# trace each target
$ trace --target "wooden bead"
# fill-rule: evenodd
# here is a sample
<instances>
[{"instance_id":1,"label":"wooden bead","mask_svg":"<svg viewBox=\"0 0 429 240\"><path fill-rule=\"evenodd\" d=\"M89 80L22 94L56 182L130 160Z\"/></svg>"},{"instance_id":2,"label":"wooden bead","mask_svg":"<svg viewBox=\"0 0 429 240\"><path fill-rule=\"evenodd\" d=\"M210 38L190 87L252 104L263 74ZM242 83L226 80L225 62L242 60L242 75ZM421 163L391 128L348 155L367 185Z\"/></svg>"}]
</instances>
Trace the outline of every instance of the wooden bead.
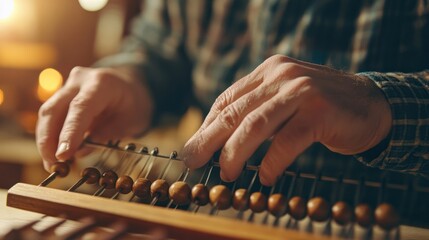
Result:
<instances>
[{"instance_id":1,"label":"wooden bead","mask_svg":"<svg viewBox=\"0 0 429 240\"><path fill-rule=\"evenodd\" d=\"M125 175L120 177L119 178L116 183L116 185L115 187L118 192L122 194L127 194L130 192L131 192L133 185L133 179L130 177Z\"/></svg>"},{"instance_id":2,"label":"wooden bead","mask_svg":"<svg viewBox=\"0 0 429 240\"><path fill-rule=\"evenodd\" d=\"M126 145L124 149L124 150L129 151L134 151L136 149L136 145L134 143L130 143Z\"/></svg>"},{"instance_id":3,"label":"wooden bead","mask_svg":"<svg viewBox=\"0 0 429 240\"><path fill-rule=\"evenodd\" d=\"M216 207L220 210L228 209L231 205L231 192L226 186L222 185L217 185L213 187L212 187L209 193L209 195L210 201L213 206L218 206Z\"/></svg>"},{"instance_id":4,"label":"wooden bead","mask_svg":"<svg viewBox=\"0 0 429 240\"><path fill-rule=\"evenodd\" d=\"M253 212L258 213L265 211L267 208L267 198L263 193L259 192L255 192L250 195L249 207Z\"/></svg>"},{"instance_id":5,"label":"wooden bead","mask_svg":"<svg viewBox=\"0 0 429 240\"><path fill-rule=\"evenodd\" d=\"M246 189L240 188L242 189L238 189L234 192L233 201L233 208L239 211L244 211L248 209L249 203L249 196Z\"/></svg>"},{"instance_id":6,"label":"wooden bead","mask_svg":"<svg viewBox=\"0 0 429 240\"><path fill-rule=\"evenodd\" d=\"M137 152L141 153L148 154L149 152L148 148L144 146Z\"/></svg>"},{"instance_id":7,"label":"wooden bead","mask_svg":"<svg viewBox=\"0 0 429 240\"><path fill-rule=\"evenodd\" d=\"M399 225L400 219L399 215L391 204L386 203L382 203L376 208L375 213L375 220L378 225L385 230L390 231L390 230L395 228Z\"/></svg>"},{"instance_id":8,"label":"wooden bead","mask_svg":"<svg viewBox=\"0 0 429 240\"><path fill-rule=\"evenodd\" d=\"M170 199L173 200L173 203L179 205L186 205L190 203L192 197L191 194L191 190L189 186L186 182L182 181L177 181L170 186L169 191Z\"/></svg>"},{"instance_id":9,"label":"wooden bead","mask_svg":"<svg viewBox=\"0 0 429 240\"><path fill-rule=\"evenodd\" d=\"M63 177L67 176L70 170L69 164L68 164L65 162L56 162L50 167L50 171L52 172L56 172L59 177Z\"/></svg>"},{"instance_id":10,"label":"wooden bead","mask_svg":"<svg viewBox=\"0 0 429 240\"><path fill-rule=\"evenodd\" d=\"M347 203L343 201L339 201L333 205L331 209L332 213L332 217L336 223L337 223L340 225L345 225L349 223L353 220L353 213L351 208Z\"/></svg>"},{"instance_id":11,"label":"wooden bead","mask_svg":"<svg viewBox=\"0 0 429 240\"><path fill-rule=\"evenodd\" d=\"M111 170L107 170L109 171L104 172L100 178L99 183L100 186L104 186L107 189L111 189L115 188L115 185L118 178L117 174L113 171Z\"/></svg>"},{"instance_id":12,"label":"wooden bead","mask_svg":"<svg viewBox=\"0 0 429 240\"><path fill-rule=\"evenodd\" d=\"M287 201L286 197L279 193L277 193L272 195L271 195L268 200L268 211L273 215L277 217L283 216L286 212Z\"/></svg>"},{"instance_id":13,"label":"wooden bead","mask_svg":"<svg viewBox=\"0 0 429 240\"><path fill-rule=\"evenodd\" d=\"M361 203L356 206L354 210L356 221L360 226L365 227L369 227L373 224L374 218L374 216L372 208L367 204Z\"/></svg>"},{"instance_id":14,"label":"wooden bead","mask_svg":"<svg viewBox=\"0 0 429 240\"><path fill-rule=\"evenodd\" d=\"M138 197L142 199L145 199L150 198L150 190L152 182L148 179L144 178L138 178L134 183L132 189L133 193Z\"/></svg>"},{"instance_id":15,"label":"wooden bead","mask_svg":"<svg viewBox=\"0 0 429 240\"><path fill-rule=\"evenodd\" d=\"M203 206L205 206L209 201L209 192L207 187L203 184L196 184L192 189L192 193L191 191L192 197L192 202L193 202L198 205Z\"/></svg>"},{"instance_id":16,"label":"wooden bead","mask_svg":"<svg viewBox=\"0 0 429 240\"><path fill-rule=\"evenodd\" d=\"M328 203L321 197L317 197L310 199L307 204L307 207L308 215L313 221L322 222L327 220L328 219L330 214L329 207Z\"/></svg>"},{"instance_id":17,"label":"wooden bead","mask_svg":"<svg viewBox=\"0 0 429 240\"><path fill-rule=\"evenodd\" d=\"M288 207L290 215L296 220L301 220L305 217L307 213L306 202L304 198L297 196L295 196L290 199L288 203Z\"/></svg>"},{"instance_id":18,"label":"wooden bead","mask_svg":"<svg viewBox=\"0 0 429 240\"><path fill-rule=\"evenodd\" d=\"M81 173L81 177L86 178L86 181L84 181L88 184L93 184L98 183L101 174L100 173L97 169L92 167L87 167L89 168L85 168Z\"/></svg>"},{"instance_id":19,"label":"wooden bead","mask_svg":"<svg viewBox=\"0 0 429 240\"><path fill-rule=\"evenodd\" d=\"M169 196L168 194L169 190L169 184L163 179L157 179L151 184L151 188L150 189L152 198L157 197L159 201L164 201L168 200Z\"/></svg>"}]
</instances>

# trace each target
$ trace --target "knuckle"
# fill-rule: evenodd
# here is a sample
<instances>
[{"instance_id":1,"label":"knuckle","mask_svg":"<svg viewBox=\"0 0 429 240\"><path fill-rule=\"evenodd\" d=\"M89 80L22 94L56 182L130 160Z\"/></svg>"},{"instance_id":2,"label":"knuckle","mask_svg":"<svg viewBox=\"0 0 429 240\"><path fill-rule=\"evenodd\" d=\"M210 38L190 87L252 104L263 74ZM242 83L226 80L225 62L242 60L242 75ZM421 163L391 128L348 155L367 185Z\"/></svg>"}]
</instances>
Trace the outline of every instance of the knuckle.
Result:
<instances>
[{"instance_id":1,"label":"knuckle","mask_svg":"<svg viewBox=\"0 0 429 240\"><path fill-rule=\"evenodd\" d=\"M307 76L302 76L304 77L300 77L296 79L297 85L301 88L313 88L314 84L314 83L313 79Z\"/></svg>"},{"instance_id":2,"label":"knuckle","mask_svg":"<svg viewBox=\"0 0 429 240\"><path fill-rule=\"evenodd\" d=\"M289 62L290 60L290 58L286 56L280 54L276 54L268 58L265 62L268 64L278 63L282 63Z\"/></svg>"},{"instance_id":3,"label":"knuckle","mask_svg":"<svg viewBox=\"0 0 429 240\"><path fill-rule=\"evenodd\" d=\"M222 94L217 97L213 105L212 110L213 110L217 113L219 113L232 101L233 95L231 90L230 89L226 89Z\"/></svg>"},{"instance_id":4,"label":"knuckle","mask_svg":"<svg viewBox=\"0 0 429 240\"><path fill-rule=\"evenodd\" d=\"M98 84L105 83L107 80L110 83L112 79L113 78L107 77L111 75L110 73L106 72L106 70L104 69L95 69L92 71L93 77L93 81Z\"/></svg>"},{"instance_id":5,"label":"knuckle","mask_svg":"<svg viewBox=\"0 0 429 240\"><path fill-rule=\"evenodd\" d=\"M240 117L239 110L233 105L229 105L229 106L223 109L220 113L218 117L220 122L224 128L229 129L233 129L238 125L240 121Z\"/></svg>"},{"instance_id":6,"label":"knuckle","mask_svg":"<svg viewBox=\"0 0 429 240\"><path fill-rule=\"evenodd\" d=\"M94 87L99 87L98 85L102 86L102 84L110 78L106 77L107 74L105 69L91 68L89 68L77 66L72 69L68 78L67 82L75 86L81 86L85 84L89 84L91 87L96 86Z\"/></svg>"},{"instance_id":7,"label":"knuckle","mask_svg":"<svg viewBox=\"0 0 429 240\"><path fill-rule=\"evenodd\" d=\"M46 116L51 116L55 111L54 105L49 102L50 101L46 102L39 108L38 114L39 118L48 117Z\"/></svg>"},{"instance_id":8,"label":"knuckle","mask_svg":"<svg viewBox=\"0 0 429 240\"><path fill-rule=\"evenodd\" d=\"M38 135L37 138L37 143L40 149L46 149L44 148L49 147L50 143L49 138L47 135Z\"/></svg>"},{"instance_id":9,"label":"knuckle","mask_svg":"<svg viewBox=\"0 0 429 240\"><path fill-rule=\"evenodd\" d=\"M61 139L65 139L66 140L70 138L78 131L79 127L79 117L77 117L75 118L70 120L64 125L62 130L61 133Z\"/></svg>"},{"instance_id":10,"label":"knuckle","mask_svg":"<svg viewBox=\"0 0 429 240\"><path fill-rule=\"evenodd\" d=\"M69 74L68 78L66 82L65 86L74 87L78 87L82 82L82 75L86 68L79 66L75 66L77 67L73 67Z\"/></svg>"},{"instance_id":11,"label":"knuckle","mask_svg":"<svg viewBox=\"0 0 429 240\"><path fill-rule=\"evenodd\" d=\"M295 73L300 69L301 69L302 66L300 64L293 62L288 62L281 65L281 66L284 72L287 73Z\"/></svg>"},{"instance_id":12,"label":"knuckle","mask_svg":"<svg viewBox=\"0 0 429 240\"><path fill-rule=\"evenodd\" d=\"M307 101L307 103L314 102L318 102L319 107L321 102L322 104L322 97L320 89L318 89L316 85L315 87L314 81L312 78L308 77L304 77L297 79L297 89L299 89L300 96L301 95L306 99L312 101Z\"/></svg>"},{"instance_id":13,"label":"knuckle","mask_svg":"<svg viewBox=\"0 0 429 240\"><path fill-rule=\"evenodd\" d=\"M300 76L302 73L301 69L302 69L301 65L298 64L293 62L288 62L286 63L285 63L277 65L277 66L273 72L276 73L277 79L281 80L288 79L293 79Z\"/></svg>"},{"instance_id":14,"label":"knuckle","mask_svg":"<svg viewBox=\"0 0 429 240\"><path fill-rule=\"evenodd\" d=\"M77 96L76 97L72 99L69 105L70 109L81 110L86 109L90 106L91 100L88 98Z\"/></svg>"},{"instance_id":15,"label":"knuckle","mask_svg":"<svg viewBox=\"0 0 429 240\"><path fill-rule=\"evenodd\" d=\"M302 97L307 98L314 97L319 95L319 92L316 87L312 78L304 76L305 77L301 77L294 79L292 83L286 88L284 89L290 94L288 95L293 95L297 97Z\"/></svg>"},{"instance_id":16,"label":"knuckle","mask_svg":"<svg viewBox=\"0 0 429 240\"><path fill-rule=\"evenodd\" d=\"M82 70L83 72L85 68L80 66L76 66L71 69L73 70L71 70L69 75L71 76L69 77L72 77L80 75L81 72L82 74Z\"/></svg>"},{"instance_id":17,"label":"knuckle","mask_svg":"<svg viewBox=\"0 0 429 240\"><path fill-rule=\"evenodd\" d=\"M264 72L264 79L265 79L269 82L284 82L285 80L289 80L294 79L303 75L303 72L302 67L300 64L293 62L284 62L276 60L276 61L271 64L270 66L266 66L266 68L271 70Z\"/></svg>"},{"instance_id":18,"label":"knuckle","mask_svg":"<svg viewBox=\"0 0 429 240\"><path fill-rule=\"evenodd\" d=\"M305 90L306 92L310 90L314 90L314 86L312 78L308 77L300 77L296 79L294 84L297 89Z\"/></svg>"},{"instance_id":19,"label":"knuckle","mask_svg":"<svg viewBox=\"0 0 429 240\"><path fill-rule=\"evenodd\" d=\"M268 123L268 118L263 115L264 114L258 113L252 113L245 117L242 124L243 126L244 133L248 136L258 136L263 133L262 132L262 127Z\"/></svg>"}]
</instances>

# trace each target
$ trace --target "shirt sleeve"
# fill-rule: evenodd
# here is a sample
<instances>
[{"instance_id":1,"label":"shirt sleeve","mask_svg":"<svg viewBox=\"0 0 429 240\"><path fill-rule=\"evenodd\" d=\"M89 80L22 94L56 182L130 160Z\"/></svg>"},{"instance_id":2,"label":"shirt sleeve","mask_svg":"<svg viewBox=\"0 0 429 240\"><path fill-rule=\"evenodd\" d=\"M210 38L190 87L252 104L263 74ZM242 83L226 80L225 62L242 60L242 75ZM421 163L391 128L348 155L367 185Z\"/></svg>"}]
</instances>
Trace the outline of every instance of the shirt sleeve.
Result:
<instances>
[{"instance_id":1,"label":"shirt sleeve","mask_svg":"<svg viewBox=\"0 0 429 240\"><path fill-rule=\"evenodd\" d=\"M171 113L176 115L184 113L190 102L192 94L191 71L192 65L186 54L184 44L184 32L183 28L177 27L184 19L182 8L185 7L180 5L166 4L166 1L144 1L143 10L139 16L133 20L129 36L125 38L120 52L114 55L102 59L95 64L95 66L113 67L117 66L134 68L149 89L155 104L154 109L155 122L158 117L164 113Z\"/></svg>"},{"instance_id":2,"label":"shirt sleeve","mask_svg":"<svg viewBox=\"0 0 429 240\"><path fill-rule=\"evenodd\" d=\"M411 173L424 176L429 178L429 71L414 73L388 73L368 72L359 74L367 77L374 81L384 94L390 105L393 119L390 135L376 147L356 156L358 160L369 166Z\"/></svg>"}]
</instances>

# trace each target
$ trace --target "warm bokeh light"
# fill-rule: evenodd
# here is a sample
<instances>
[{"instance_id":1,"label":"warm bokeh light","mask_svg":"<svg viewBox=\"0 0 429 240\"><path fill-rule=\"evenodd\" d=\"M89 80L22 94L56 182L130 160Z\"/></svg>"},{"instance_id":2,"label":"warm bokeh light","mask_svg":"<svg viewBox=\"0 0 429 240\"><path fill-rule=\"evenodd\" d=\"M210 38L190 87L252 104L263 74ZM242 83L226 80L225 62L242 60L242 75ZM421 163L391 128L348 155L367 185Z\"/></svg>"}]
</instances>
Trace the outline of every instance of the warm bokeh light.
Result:
<instances>
[{"instance_id":1,"label":"warm bokeh light","mask_svg":"<svg viewBox=\"0 0 429 240\"><path fill-rule=\"evenodd\" d=\"M58 53L56 48L50 44L45 43L23 42L17 42L5 41L0 43L0 67L20 69L38 69L53 65L57 60Z\"/></svg>"},{"instance_id":2,"label":"warm bokeh light","mask_svg":"<svg viewBox=\"0 0 429 240\"><path fill-rule=\"evenodd\" d=\"M4 92L1 88L0 90L0 106L3 104L4 100Z\"/></svg>"},{"instance_id":3,"label":"warm bokeh light","mask_svg":"<svg viewBox=\"0 0 429 240\"><path fill-rule=\"evenodd\" d=\"M100 10L104 7L105 7L108 1L109 0L79 0L79 3L82 8L88 11L96 11Z\"/></svg>"},{"instance_id":4,"label":"warm bokeh light","mask_svg":"<svg viewBox=\"0 0 429 240\"><path fill-rule=\"evenodd\" d=\"M44 102L50 98L53 94L52 92L48 91L47 91L39 86L38 85L36 94L38 99L42 102Z\"/></svg>"},{"instance_id":5,"label":"warm bokeh light","mask_svg":"<svg viewBox=\"0 0 429 240\"><path fill-rule=\"evenodd\" d=\"M59 89L61 86L63 82L63 78L61 74L56 70L52 68L47 68L40 73L39 78L39 83L40 87L47 91L53 92Z\"/></svg>"},{"instance_id":6,"label":"warm bokeh light","mask_svg":"<svg viewBox=\"0 0 429 240\"><path fill-rule=\"evenodd\" d=\"M14 0L0 0L0 20L4 20L10 17L12 14L14 10Z\"/></svg>"},{"instance_id":7,"label":"warm bokeh light","mask_svg":"<svg viewBox=\"0 0 429 240\"><path fill-rule=\"evenodd\" d=\"M47 100L49 98L61 87L63 82L63 78L61 74L56 70L52 68L47 68L40 73L39 78L39 84L37 90L37 96L39 100L43 102Z\"/></svg>"}]
</instances>

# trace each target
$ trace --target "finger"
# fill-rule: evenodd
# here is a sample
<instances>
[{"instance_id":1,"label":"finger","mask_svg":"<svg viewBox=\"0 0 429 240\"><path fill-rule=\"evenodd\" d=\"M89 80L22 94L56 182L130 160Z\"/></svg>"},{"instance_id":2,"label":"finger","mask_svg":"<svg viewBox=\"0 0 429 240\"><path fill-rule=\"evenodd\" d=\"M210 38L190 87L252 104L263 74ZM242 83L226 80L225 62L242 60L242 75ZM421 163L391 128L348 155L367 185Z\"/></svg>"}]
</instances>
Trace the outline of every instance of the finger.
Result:
<instances>
[{"instance_id":1,"label":"finger","mask_svg":"<svg viewBox=\"0 0 429 240\"><path fill-rule=\"evenodd\" d=\"M200 129L203 130L215 120L222 110L245 94L256 88L267 80L272 80L273 76L267 78L267 74L277 71L282 72L276 76L279 76L285 81L285 78L292 79L297 78L302 75L303 72L307 72L310 70L318 69L323 70L333 70L329 68L321 65L312 64L295 59L280 55L276 55L267 59L248 75L240 79L220 95L216 100L204 121ZM284 65L286 63L295 63L295 65L300 67L291 68ZM268 69L272 71L267 71Z\"/></svg>"},{"instance_id":2,"label":"finger","mask_svg":"<svg viewBox=\"0 0 429 240\"><path fill-rule=\"evenodd\" d=\"M59 141L56 157L61 160L68 160L79 147L83 140L85 134L89 129L92 124L94 119L105 109L110 105L108 101L112 101L112 98L106 98L101 93L106 91L101 91L100 89L90 85L89 85L84 88L71 100L65 121L59 136Z\"/></svg>"},{"instance_id":3,"label":"finger","mask_svg":"<svg viewBox=\"0 0 429 240\"><path fill-rule=\"evenodd\" d=\"M288 68L284 63L295 63L300 64L302 63L298 60L284 56L277 55L267 59L252 72L248 75L242 78L235 83L221 94L216 100L211 109L197 133L203 130L215 120L222 110L245 94L256 88L260 85L265 81L267 77L267 73L270 74L274 71L280 71L280 74L277 75L284 80L285 77L290 79L301 76L302 69L300 72L296 67L291 72ZM303 68L310 68L311 66L304 62L302 62ZM286 68L280 67L278 66L286 66ZM272 76L267 80L271 80ZM271 70L273 71L267 71L267 69Z\"/></svg>"},{"instance_id":4,"label":"finger","mask_svg":"<svg viewBox=\"0 0 429 240\"><path fill-rule=\"evenodd\" d=\"M241 97L254 89L260 85L263 81L262 70L260 65L256 69L246 76L237 81L231 86L224 91L216 100L205 119L200 129L204 129L214 121L217 117L220 112L230 104L234 102Z\"/></svg>"},{"instance_id":5,"label":"finger","mask_svg":"<svg viewBox=\"0 0 429 240\"><path fill-rule=\"evenodd\" d=\"M257 77L257 71L255 71L243 78L238 81L222 93L216 100L211 109L200 128L197 131L187 142L184 146L181 154L183 160L188 167L192 168L196 168L204 164L217 149L210 147L210 149L204 149L205 146L200 146L200 142L205 142L203 138L205 136L201 134L218 116L225 108L238 99L258 86L262 82L261 78ZM201 159L196 155L203 155Z\"/></svg>"},{"instance_id":6,"label":"finger","mask_svg":"<svg viewBox=\"0 0 429 240\"><path fill-rule=\"evenodd\" d=\"M263 185L270 186L274 184L278 178L284 171L295 159L295 158L314 142L314 130L316 126L306 121L309 118L301 117L300 113L297 113L287 122L275 136L272 143L261 164L259 175L260 175L260 180Z\"/></svg>"},{"instance_id":7,"label":"finger","mask_svg":"<svg viewBox=\"0 0 429 240\"><path fill-rule=\"evenodd\" d=\"M43 160L45 169L49 171L50 166L57 161L55 154L58 144L58 138L68 109L68 105L71 100L75 96L76 92L71 89L62 88L46 102L42 106L39 111L39 115L38 120L36 127L36 143L40 154Z\"/></svg>"},{"instance_id":8,"label":"finger","mask_svg":"<svg viewBox=\"0 0 429 240\"><path fill-rule=\"evenodd\" d=\"M225 181L233 181L238 177L244 164L249 158L264 141L272 136L297 110L302 98L297 97L296 89L298 88L297 84L291 82L287 85L274 97L257 108L247 115L227 141L223 148L220 156L221 178Z\"/></svg>"},{"instance_id":9,"label":"finger","mask_svg":"<svg viewBox=\"0 0 429 240\"><path fill-rule=\"evenodd\" d=\"M244 117L249 113L258 107L273 96L276 93L268 88L271 86L265 85L260 85L259 87L243 96L222 110L217 116L215 120L205 128L195 134L186 144L183 151L182 156L188 167L195 168L199 167L209 160L212 155L225 144L227 140L236 129Z\"/></svg>"}]
</instances>

